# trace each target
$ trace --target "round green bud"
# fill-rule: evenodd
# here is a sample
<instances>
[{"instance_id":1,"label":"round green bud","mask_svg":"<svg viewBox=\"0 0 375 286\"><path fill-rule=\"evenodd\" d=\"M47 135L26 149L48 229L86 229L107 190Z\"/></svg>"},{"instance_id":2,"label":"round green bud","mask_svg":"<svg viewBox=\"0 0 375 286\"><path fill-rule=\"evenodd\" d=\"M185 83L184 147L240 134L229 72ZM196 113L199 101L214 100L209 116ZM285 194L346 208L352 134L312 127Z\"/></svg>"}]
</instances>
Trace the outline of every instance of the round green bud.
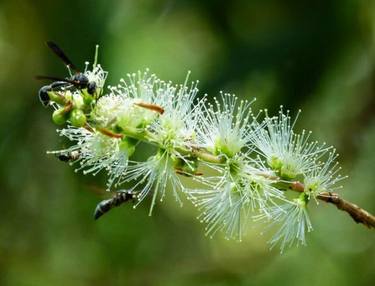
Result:
<instances>
[{"instance_id":1,"label":"round green bud","mask_svg":"<svg viewBox=\"0 0 375 286\"><path fill-rule=\"evenodd\" d=\"M55 110L52 115L52 119L54 123L58 125L62 125L66 122L67 116L65 108L62 108Z\"/></svg>"},{"instance_id":2,"label":"round green bud","mask_svg":"<svg viewBox=\"0 0 375 286\"><path fill-rule=\"evenodd\" d=\"M76 127L81 127L85 125L86 123L86 117L83 111L79 109L73 109L70 113L69 119L72 125Z\"/></svg>"},{"instance_id":3,"label":"round green bud","mask_svg":"<svg viewBox=\"0 0 375 286\"><path fill-rule=\"evenodd\" d=\"M65 105L66 101L65 95L59 94L57 92L53 91L48 91L48 95L51 101L52 101L60 105Z\"/></svg>"}]
</instances>

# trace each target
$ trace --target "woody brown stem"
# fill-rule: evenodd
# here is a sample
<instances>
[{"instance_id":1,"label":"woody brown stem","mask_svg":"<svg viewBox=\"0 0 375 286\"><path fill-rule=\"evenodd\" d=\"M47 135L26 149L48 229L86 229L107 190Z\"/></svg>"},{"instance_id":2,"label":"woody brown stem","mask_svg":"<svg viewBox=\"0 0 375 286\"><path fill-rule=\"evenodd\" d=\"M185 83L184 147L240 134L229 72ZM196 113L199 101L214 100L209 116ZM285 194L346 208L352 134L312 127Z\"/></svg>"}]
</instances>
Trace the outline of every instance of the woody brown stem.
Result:
<instances>
[{"instance_id":1,"label":"woody brown stem","mask_svg":"<svg viewBox=\"0 0 375 286\"><path fill-rule=\"evenodd\" d=\"M374 216L365 210L361 208L355 204L345 200L339 197L338 193L324 192L319 195L318 194L318 199L319 199L328 203L334 204L337 208L348 213L356 223L361 223L371 229L371 228L375 228L375 216Z\"/></svg>"},{"instance_id":2,"label":"woody brown stem","mask_svg":"<svg viewBox=\"0 0 375 286\"><path fill-rule=\"evenodd\" d=\"M347 212L352 218L356 222L364 225L371 229L371 228L375 228L375 216L355 204L340 198L338 194L333 192L321 192L316 198L320 200L334 205L340 210ZM297 181L290 184L290 189L294 191L300 192L304 192L304 185L300 182Z\"/></svg>"}]
</instances>

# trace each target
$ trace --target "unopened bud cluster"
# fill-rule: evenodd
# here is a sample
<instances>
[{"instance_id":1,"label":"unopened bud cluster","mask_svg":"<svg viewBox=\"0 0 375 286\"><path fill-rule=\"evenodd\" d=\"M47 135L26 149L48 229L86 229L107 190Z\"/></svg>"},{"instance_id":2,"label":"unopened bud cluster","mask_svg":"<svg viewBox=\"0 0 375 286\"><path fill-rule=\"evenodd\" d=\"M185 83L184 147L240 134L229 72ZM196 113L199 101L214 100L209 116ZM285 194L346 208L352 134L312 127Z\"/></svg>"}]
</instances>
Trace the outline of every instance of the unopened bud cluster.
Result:
<instances>
[{"instance_id":1,"label":"unopened bud cluster","mask_svg":"<svg viewBox=\"0 0 375 286\"><path fill-rule=\"evenodd\" d=\"M187 78L183 84L177 85L163 81L147 71L129 75L116 86L110 87L108 93L102 92L107 74L98 64L91 71L87 67L84 73L91 82L95 82L96 90L89 92L84 88L64 85L48 91L48 104L54 108L52 119L57 124L66 126L57 132L74 143L67 149L50 152L69 162L85 174L96 174L102 171L108 173L107 190L117 190L124 182L132 187L126 191L137 194L138 203L147 197L151 198L150 215L157 201L161 201L169 191L180 205L182 196L186 196L200 211L199 220L206 224L206 234L212 236L221 230L227 238L241 239L248 223L262 219L268 226L278 225L279 229L270 241L272 246L279 242L282 250L293 243L305 245L305 233L313 229L308 214L308 204L320 194L340 188L337 183L344 178L338 174L339 168L336 162L337 154L333 148L310 140L310 132L295 133L293 129L298 116L293 117L281 107L278 115L270 116L266 109L254 115L250 106L252 101L241 100L233 95L222 93L211 101L197 97L197 82L189 83ZM132 157L140 145L151 145L152 154L145 161L136 161ZM304 186L303 192L297 193L288 191L296 181ZM194 181L194 189L183 184L182 176Z\"/></svg>"}]
</instances>

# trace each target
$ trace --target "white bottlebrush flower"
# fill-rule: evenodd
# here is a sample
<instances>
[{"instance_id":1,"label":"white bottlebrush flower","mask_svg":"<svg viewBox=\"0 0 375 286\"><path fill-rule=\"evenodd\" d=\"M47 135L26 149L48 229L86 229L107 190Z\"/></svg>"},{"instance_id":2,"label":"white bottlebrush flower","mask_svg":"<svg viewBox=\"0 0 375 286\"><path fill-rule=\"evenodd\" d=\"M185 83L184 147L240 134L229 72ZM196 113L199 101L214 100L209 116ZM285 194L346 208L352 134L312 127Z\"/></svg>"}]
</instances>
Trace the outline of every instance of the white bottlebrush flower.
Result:
<instances>
[{"instance_id":1,"label":"white bottlebrush flower","mask_svg":"<svg viewBox=\"0 0 375 286\"><path fill-rule=\"evenodd\" d=\"M192 82L190 86L187 84L189 73L183 85L175 85L170 82L165 82L147 71L128 75L128 81L122 79L120 84L115 87L110 87L112 96L119 96L132 101L135 107L118 119L118 126L126 128L130 126L143 128L149 127L151 131L155 133L155 138L159 143L166 140L175 143L179 140L192 138L194 131L196 113L202 101L198 101L197 105L193 105L197 92L197 82Z\"/></svg>"},{"instance_id":2,"label":"white bottlebrush flower","mask_svg":"<svg viewBox=\"0 0 375 286\"><path fill-rule=\"evenodd\" d=\"M167 151L160 150L156 155L152 156L145 162L135 162L129 165L121 183L126 182L137 182L130 190L138 193L137 197L140 203L147 195L152 194L152 200L149 214L151 215L157 198L161 201L164 199L166 188L170 187L177 201L182 205L178 192L183 190L183 186L174 168L174 160Z\"/></svg>"},{"instance_id":3,"label":"white bottlebrush flower","mask_svg":"<svg viewBox=\"0 0 375 286\"><path fill-rule=\"evenodd\" d=\"M183 187L176 172L195 171L195 163L190 156L180 153L180 149L189 150L190 146L194 140L194 126L196 125L197 115L202 101L198 101L195 105L193 104L198 91L197 86L197 82L193 82L189 87L187 84L188 76L183 85L174 85L170 82L166 83L158 79L153 75L150 76L146 73L129 76L130 83L122 82L122 85L112 89L113 93L128 99L132 99L136 103L142 102L159 106L164 111L158 116L147 116L145 120L149 120L146 127L151 137L152 142L159 147L158 154L154 155L144 162L135 162L128 167L126 174L120 182L139 181L132 189L139 192L138 198L141 202L149 193L153 192L150 213L151 214L157 198L163 199L167 185L171 186L174 195L177 201L180 201L178 193ZM145 108L146 112L151 112Z\"/></svg>"},{"instance_id":4,"label":"white bottlebrush flower","mask_svg":"<svg viewBox=\"0 0 375 286\"><path fill-rule=\"evenodd\" d=\"M188 147L195 139L195 128L200 110L203 100L199 100L194 102L198 91L197 86L197 82L193 82L190 86L187 86L187 77L184 84L173 88L167 88L165 93L161 95L162 100L159 100L164 110L164 113L150 125L150 130L154 135L154 140L163 148L167 150L170 154L174 154L184 160L184 157L180 155L176 151L176 147Z\"/></svg>"},{"instance_id":5,"label":"white bottlebrush flower","mask_svg":"<svg viewBox=\"0 0 375 286\"><path fill-rule=\"evenodd\" d=\"M280 228L276 232L269 242L272 249L275 245L280 244L280 251L283 252L286 247L291 247L294 243L298 245L306 245L305 233L313 230L309 217L307 209L307 199L303 193L302 196L287 203L275 206L271 206L267 211L254 217L255 220L263 220L268 223L267 228L268 229L276 225L280 225Z\"/></svg>"},{"instance_id":6,"label":"white bottlebrush flower","mask_svg":"<svg viewBox=\"0 0 375 286\"><path fill-rule=\"evenodd\" d=\"M98 59L99 45L96 45L94 60L91 71L89 68L89 62L86 62L85 65L84 75L88 78L89 82L95 82L96 88L99 89L99 95L102 93L108 73L107 71L104 71L100 64L97 63Z\"/></svg>"},{"instance_id":7,"label":"white bottlebrush flower","mask_svg":"<svg viewBox=\"0 0 375 286\"><path fill-rule=\"evenodd\" d=\"M203 105L196 128L197 138L198 145L218 155L222 154L231 157L240 151L248 142L252 132L251 123L254 118L250 106L253 101L240 100L234 95L221 93L220 99L214 99L216 104Z\"/></svg>"},{"instance_id":8,"label":"white bottlebrush flower","mask_svg":"<svg viewBox=\"0 0 375 286\"><path fill-rule=\"evenodd\" d=\"M95 82L96 86L96 88L98 88L102 90L104 87L105 83L108 73L107 71L104 71L100 64L95 64L92 69L93 70L88 69L88 65L86 63L86 68L84 72L84 75L88 78L89 82Z\"/></svg>"},{"instance_id":9,"label":"white bottlebrush flower","mask_svg":"<svg viewBox=\"0 0 375 286\"><path fill-rule=\"evenodd\" d=\"M188 195L194 204L202 212L198 219L202 222L207 224L206 229L206 235L212 236L218 231L224 231L226 238L233 238L241 240L245 228L248 221L250 210L248 198L242 189L237 189L236 184L223 180L215 187L211 189L201 189L189 190Z\"/></svg>"},{"instance_id":10,"label":"white bottlebrush flower","mask_svg":"<svg viewBox=\"0 0 375 286\"><path fill-rule=\"evenodd\" d=\"M116 86L109 87L112 93L139 101L154 104L160 104L163 99L163 95L171 92L168 90L174 89L174 87L169 81L168 83L161 80L154 74L150 74L148 69L144 72L138 71L137 73L127 74L127 80L123 79L120 80L120 84Z\"/></svg>"},{"instance_id":11,"label":"white bottlebrush flower","mask_svg":"<svg viewBox=\"0 0 375 286\"><path fill-rule=\"evenodd\" d=\"M333 192L337 190L342 188L342 186L337 186L337 183L348 177L339 174L341 167L338 166L338 162L336 160L338 156L335 149L332 149L326 157L324 161L318 162L316 167L308 172L305 176L304 181L305 191L308 195L312 195L314 198L324 192Z\"/></svg>"},{"instance_id":12,"label":"white bottlebrush flower","mask_svg":"<svg viewBox=\"0 0 375 286\"><path fill-rule=\"evenodd\" d=\"M138 198L141 202L152 190L153 196L150 212L151 215L156 199L159 195L161 200L163 199L167 185L170 185L176 200L180 202L178 193L183 187L177 174L176 165L187 165L193 172L194 168L191 159L180 153L179 148L188 148L194 137L194 130L197 108L200 104L193 106L193 103L198 90L194 82L189 88L185 82L183 85L179 86L158 82L158 88L152 104L156 102L163 108L164 112L149 124L148 129L152 135L152 141L158 145L160 149L158 154L150 158L145 162L137 162L129 167L123 181L130 181L137 180L138 182L133 189L135 190L140 189Z\"/></svg>"},{"instance_id":13,"label":"white bottlebrush flower","mask_svg":"<svg viewBox=\"0 0 375 286\"><path fill-rule=\"evenodd\" d=\"M316 167L316 161L330 149L323 144L319 145L316 141L310 142L309 139L311 132L306 132L304 129L301 134L294 133L293 129L298 116L292 121L288 111L284 114L282 106L278 117L269 117L266 110L266 117L264 120L265 128L256 127L252 135L250 140L254 146L257 153L266 160L268 165L274 170L278 171L281 178L292 179L300 174L304 174Z\"/></svg>"},{"instance_id":14,"label":"white bottlebrush flower","mask_svg":"<svg viewBox=\"0 0 375 286\"><path fill-rule=\"evenodd\" d=\"M212 237L219 231L224 232L226 237L241 240L251 214L255 211L261 212L254 219L268 221L268 228L279 224L280 228L269 242L272 247L279 243L281 251L294 244L306 244L305 234L313 229L306 209L311 197L324 200L323 195L339 188L336 184L344 178L338 174L340 169L335 161L338 156L333 148L310 140L310 132L295 133L293 129L298 116L294 119L281 107L278 116L269 117L265 109L266 118L259 123L250 108L253 101L239 100L236 96L222 93L212 104L206 104L206 98L197 101L197 82L188 83L189 72L184 83L180 85L161 80L149 71L134 73L114 87L109 87L111 93L102 96L107 74L97 62L97 46L94 63L90 69L88 61L78 85L69 80L45 86L38 93L44 107L51 105L55 110L52 116L54 123L73 125L57 131L75 144L62 150L49 152L72 164L79 164L75 171L95 175L104 170L108 176L107 189L115 188L125 183L130 185L126 192L120 191L121 195L99 203L95 215L95 219L116 206L137 196L138 203L151 196L150 216L157 200L163 200L169 188L180 205L180 192L184 192L201 212L198 218L206 224L206 234ZM139 143L152 145L157 151L143 162L129 161ZM188 190L180 180L180 174L189 177L202 185L198 188ZM285 193L290 190L302 192L297 199L289 200ZM209 169L208 175L199 171L202 164ZM77 79L81 74L73 75L69 67L70 79ZM340 204L329 193L331 199L327 202ZM56 52L55 44L49 43L50 48ZM347 212L358 222L352 212Z\"/></svg>"},{"instance_id":15,"label":"white bottlebrush flower","mask_svg":"<svg viewBox=\"0 0 375 286\"><path fill-rule=\"evenodd\" d=\"M148 70L142 74L140 71L138 73L128 74L128 80L121 79L119 84L114 87L109 87L111 91L110 95L117 98L118 97L122 98L133 105L133 108L128 112L122 113L122 116L119 116L117 122L118 126L125 129L130 127L135 128L145 128L157 118L158 114L151 109L143 108L136 104L143 103L153 105L162 108L159 98L161 99L161 93L167 93L171 87L159 79L153 74L149 75Z\"/></svg>"},{"instance_id":16,"label":"white bottlebrush flower","mask_svg":"<svg viewBox=\"0 0 375 286\"><path fill-rule=\"evenodd\" d=\"M117 124L119 120L134 113L133 109L137 107L134 106L133 100L122 96L113 94L109 94L99 98L91 114L91 116L100 126L105 127L111 127L111 125Z\"/></svg>"},{"instance_id":17,"label":"white bottlebrush flower","mask_svg":"<svg viewBox=\"0 0 375 286\"><path fill-rule=\"evenodd\" d=\"M207 235L213 236L219 230L224 231L226 238L233 238L241 240L242 235L249 218L250 212L256 209L265 209L268 204L272 204L274 198L283 198L283 193L272 186L274 174L265 169L261 162L257 162L248 158L242 154L238 154L234 157L227 160L225 164L210 165L218 174L211 177L195 178L208 187L204 189L195 189L187 191L188 196L199 209L202 213L198 218L207 224L206 231Z\"/></svg>"},{"instance_id":18,"label":"white bottlebrush flower","mask_svg":"<svg viewBox=\"0 0 375 286\"><path fill-rule=\"evenodd\" d=\"M49 152L47 153L63 156L73 163L79 162L79 166L75 171L83 170L83 174L91 174L95 175L102 170L106 170L109 175L109 180L108 185L109 187L124 174L128 164L128 157L129 157L127 145L121 139L109 137L98 132L88 130L84 128L77 128L69 126L70 127L58 131L60 136L64 136L76 143L67 149Z\"/></svg>"}]
</instances>

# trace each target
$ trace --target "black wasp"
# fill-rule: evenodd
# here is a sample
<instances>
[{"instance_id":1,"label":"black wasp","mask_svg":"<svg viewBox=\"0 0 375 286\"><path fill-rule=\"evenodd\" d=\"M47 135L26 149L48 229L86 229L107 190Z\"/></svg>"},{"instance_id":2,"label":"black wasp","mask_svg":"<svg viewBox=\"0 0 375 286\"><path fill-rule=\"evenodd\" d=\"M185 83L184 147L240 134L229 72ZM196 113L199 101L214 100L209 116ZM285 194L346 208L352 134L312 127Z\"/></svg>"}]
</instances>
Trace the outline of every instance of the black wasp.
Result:
<instances>
[{"instance_id":1,"label":"black wasp","mask_svg":"<svg viewBox=\"0 0 375 286\"><path fill-rule=\"evenodd\" d=\"M39 90L39 98L41 102L44 106L48 106L50 102L50 97L48 92L50 92L67 89L73 87L80 90L89 93L87 94L94 97L97 90L97 85L95 81L90 81L88 77L84 74L78 70L78 69L66 55L58 45L51 41L47 41L46 44L52 51L55 54L64 62L67 67L75 72L75 73L71 78L67 79L50 76L37 76L36 79L45 79L54 81L52 84L44 86Z\"/></svg>"}]
</instances>

